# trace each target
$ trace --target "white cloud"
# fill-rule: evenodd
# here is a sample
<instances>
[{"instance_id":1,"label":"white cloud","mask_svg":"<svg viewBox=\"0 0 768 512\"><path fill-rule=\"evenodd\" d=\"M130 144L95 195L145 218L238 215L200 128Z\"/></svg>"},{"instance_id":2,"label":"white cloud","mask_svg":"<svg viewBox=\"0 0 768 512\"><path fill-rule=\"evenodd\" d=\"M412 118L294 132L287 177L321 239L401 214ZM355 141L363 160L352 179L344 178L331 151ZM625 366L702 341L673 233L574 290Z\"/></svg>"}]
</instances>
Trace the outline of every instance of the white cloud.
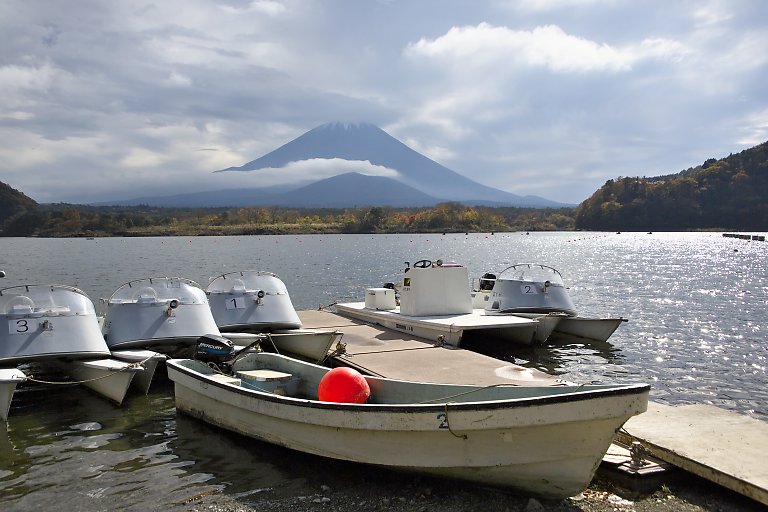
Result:
<instances>
[{"instance_id":1,"label":"white cloud","mask_svg":"<svg viewBox=\"0 0 768 512\"><path fill-rule=\"evenodd\" d=\"M233 13L239 13L251 11L266 14L273 17L285 13L287 10L286 6L282 3L276 1L264 0L256 0L249 3L246 7L242 9L235 6L221 6L222 10Z\"/></svg>"},{"instance_id":2,"label":"white cloud","mask_svg":"<svg viewBox=\"0 0 768 512\"><path fill-rule=\"evenodd\" d=\"M619 72L629 71L636 62L649 58L663 58L680 59L686 52L680 43L660 38L647 39L636 45L625 47L617 47L568 34L556 25L540 26L528 31L493 26L487 23L481 23L476 26L453 27L444 35L431 40L423 38L407 47L406 54L413 57L425 57L445 60L456 71L479 68L504 67L514 64L535 67L543 67L555 72L570 73L602 71Z\"/></svg>"},{"instance_id":3,"label":"white cloud","mask_svg":"<svg viewBox=\"0 0 768 512\"><path fill-rule=\"evenodd\" d=\"M176 72L172 72L166 81L166 84L172 87L188 87L192 86L193 82L191 78L180 73Z\"/></svg>"},{"instance_id":4,"label":"white cloud","mask_svg":"<svg viewBox=\"0 0 768 512\"><path fill-rule=\"evenodd\" d=\"M20 121L25 120L29 120L34 118L34 114L29 112L19 111L8 111L4 113L0 113L0 117L4 117L7 119L19 120Z\"/></svg>"},{"instance_id":5,"label":"white cloud","mask_svg":"<svg viewBox=\"0 0 768 512\"><path fill-rule=\"evenodd\" d=\"M35 96L44 95L53 84L57 71L48 62L39 66L19 65L7 65L0 67L0 96L2 100L0 107L0 112L9 112L16 109L22 109L33 104Z\"/></svg>"},{"instance_id":6,"label":"white cloud","mask_svg":"<svg viewBox=\"0 0 768 512\"><path fill-rule=\"evenodd\" d=\"M129 169L136 168L144 169L150 167L158 167L171 160L170 156L160 153L142 148L133 148L128 151L126 155L121 158L119 163L123 166Z\"/></svg>"},{"instance_id":7,"label":"white cloud","mask_svg":"<svg viewBox=\"0 0 768 512\"><path fill-rule=\"evenodd\" d=\"M455 150L445 146L435 145L425 145L421 139L413 138L407 138L401 142L403 142L412 149L426 156L435 161L444 165L456 158L457 154Z\"/></svg>"},{"instance_id":8,"label":"white cloud","mask_svg":"<svg viewBox=\"0 0 768 512\"><path fill-rule=\"evenodd\" d=\"M743 135L738 139L738 143L746 147L754 146L762 143L768 141L768 108L758 112L756 112L748 116L738 124Z\"/></svg>"},{"instance_id":9,"label":"white cloud","mask_svg":"<svg viewBox=\"0 0 768 512\"><path fill-rule=\"evenodd\" d=\"M565 8L582 8L597 4L614 4L617 0L511 0L509 3L514 6L519 7L524 10L537 11L553 11Z\"/></svg>"},{"instance_id":10,"label":"white cloud","mask_svg":"<svg viewBox=\"0 0 768 512\"><path fill-rule=\"evenodd\" d=\"M733 18L729 8L731 2L710 1L708 2L702 2L693 12L693 16L700 27L707 28L711 28L716 25L719 25Z\"/></svg>"},{"instance_id":11,"label":"white cloud","mask_svg":"<svg viewBox=\"0 0 768 512\"><path fill-rule=\"evenodd\" d=\"M400 174L395 170L382 166L372 164L368 161L349 160L335 158L331 159L313 159L291 162L280 168L266 168L250 171L230 171L216 174L240 174L249 175L249 179L257 180L259 184L254 186L271 186L291 183L297 181L315 181L332 177L338 175L353 172L370 176L377 176L397 178Z\"/></svg>"}]
</instances>

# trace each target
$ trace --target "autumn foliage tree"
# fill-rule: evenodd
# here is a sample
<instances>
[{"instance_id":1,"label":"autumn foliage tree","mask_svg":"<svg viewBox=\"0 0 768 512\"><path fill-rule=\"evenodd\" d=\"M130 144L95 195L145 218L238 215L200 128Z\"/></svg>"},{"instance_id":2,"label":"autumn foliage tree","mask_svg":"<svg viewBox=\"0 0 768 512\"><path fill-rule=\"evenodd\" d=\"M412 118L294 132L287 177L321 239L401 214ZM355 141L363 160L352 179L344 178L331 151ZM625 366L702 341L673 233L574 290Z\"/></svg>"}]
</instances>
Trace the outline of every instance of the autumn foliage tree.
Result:
<instances>
[{"instance_id":1,"label":"autumn foliage tree","mask_svg":"<svg viewBox=\"0 0 768 512\"><path fill-rule=\"evenodd\" d=\"M710 159L698 167L686 170L678 174L653 178L626 177L608 181L576 209L575 222L577 229L611 230L672 230L705 229L765 230L768 222L768 141L758 146L720 160Z\"/></svg>"}]
</instances>

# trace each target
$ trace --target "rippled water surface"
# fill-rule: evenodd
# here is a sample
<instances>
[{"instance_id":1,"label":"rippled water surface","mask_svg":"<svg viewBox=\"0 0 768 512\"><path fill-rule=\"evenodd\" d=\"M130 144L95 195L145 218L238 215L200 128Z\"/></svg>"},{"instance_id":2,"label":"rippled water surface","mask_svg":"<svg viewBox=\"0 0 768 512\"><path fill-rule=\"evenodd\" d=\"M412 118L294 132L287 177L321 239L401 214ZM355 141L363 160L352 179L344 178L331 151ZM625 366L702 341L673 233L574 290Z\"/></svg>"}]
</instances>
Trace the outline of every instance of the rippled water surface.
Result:
<instances>
[{"instance_id":1,"label":"rippled water surface","mask_svg":"<svg viewBox=\"0 0 768 512\"><path fill-rule=\"evenodd\" d=\"M652 383L652 399L672 403L706 402L768 421L767 367L768 363L768 242L746 242L711 233L533 233L461 234L437 235L347 235L70 239L0 239L0 266L8 275L0 284L55 283L82 288L97 305L123 283L144 276L182 276L206 285L210 277L233 270L250 269L273 271L285 281L296 309L312 309L338 301L362 300L364 288L397 280L405 261L440 258L465 264L473 276L521 262L539 262L559 269L581 314L630 318L604 345L572 342L530 349L493 350L496 356L581 381ZM141 509L183 507L217 493L249 497L263 493L298 492L330 463L225 433L174 412L171 384L160 381L147 396L131 396L120 409L77 387L29 386L16 392L7 429L0 428L0 510L29 510L52 506L85 510Z\"/></svg>"}]
</instances>

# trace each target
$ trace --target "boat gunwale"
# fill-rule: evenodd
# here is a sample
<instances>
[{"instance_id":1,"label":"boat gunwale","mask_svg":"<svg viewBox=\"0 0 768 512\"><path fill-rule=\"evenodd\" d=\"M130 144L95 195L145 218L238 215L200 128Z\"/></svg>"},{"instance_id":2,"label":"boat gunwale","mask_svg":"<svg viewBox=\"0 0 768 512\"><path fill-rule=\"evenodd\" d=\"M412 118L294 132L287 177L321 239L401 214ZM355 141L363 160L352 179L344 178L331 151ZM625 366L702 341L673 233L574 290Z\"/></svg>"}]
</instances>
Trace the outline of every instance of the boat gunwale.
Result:
<instances>
[{"instance_id":1,"label":"boat gunwale","mask_svg":"<svg viewBox=\"0 0 768 512\"><path fill-rule=\"evenodd\" d=\"M4 369L7 365L22 364L32 362L36 363L54 361L63 361L65 362L87 360L101 358L110 357L111 353L108 349L103 351L86 350L82 351L52 352L48 352L40 354L22 355L15 355L6 357L0 356L0 364Z\"/></svg>"},{"instance_id":2,"label":"boat gunwale","mask_svg":"<svg viewBox=\"0 0 768 512\"><path fill-rule=\"evenodd\" d=\"M496 280L501 280L501 275L505 272L513 268L526 266L530 268L533 267L538 267L544 269L550 270L559 276L562 281L562 276L561 272L557 269L548 265L538 263L528 262L524 262L522 263L517 263L509 266L500 271L497 275ZM509 280L518 280L516 279L506 279Z\"/></svg>"},{"instance_id":3,"label":"boat gunwale","mask_svg":"<svg viewBox=\"0 0 768 512\"><path fill-rule=\"evenodd\" d=\"M16 288L25 288L28 292L30 287L38 288L43 288L41 287L51 288L51 292L54 289L62 289L76 293L90 299L86 293L82 290L73 286L60 284L45 284L30 283L26 284L23 284L11 286L10 287L0 288L0 296L3 296L3 293Z\"/></svg>"},{"instance_id":4,"label":"boat gunwale","mask_svg":"<svg viewBox=\"0 0 768 512\"><path fill-rule=\"evenodd\" d=\"M200 284L190 279L182 277L154 276L149 277L144 277L131 280L117 287L107 300L107 303L112 304L112 301L116 294L126 287L133 288L132 284L147 280L151 285L153 279L158 280L165 280L167 281L176 280L192 286L199 289L205 294L205 291ZM121 302L115 302L114 305L121 305L127 303Z\"/></svg>"},{"instance_id":5,"label":"boat gunwale","mask_svg":"<svg viewBox=\"0 0 768 512\"><path fill-rule=\"evenodd\" d=\"M238 386L219 381L208 375L182 365L178 361L195 361L191 359L171 359L166 362L168 368L212 386L240 395L252 397L262 401L294 406L325 410L385 412L396 413L414 413L444 411L448 406L453 411L493 410L497 409L524 408L562 403L568 403L620 396L639 395L650 391L650 384L637 383L596 390L575 391L553 395L492 400L453 402L449 400L431 403L411 404L404 403L392 404L355 404L332 402L323 402L318 400L278 395L266 391ZM481 389L488 386L457 385L448 384L452 386L465 386L469 388ZM513 384L500 384L505 387L518 387ZM410 382L394 379L384 379L400 382ZM433 383L413 382L417 384L441 384ZM369 377L375 379L382 379L377 377ZM169 375L170 379L176 383Z\"/></svg>"},{"instance_id":6,"label":"boat gunwale","mask_svg":"<svg viewBox=\"0 0 768 512\"><path fill-rule=\"evenodd\" d=\"M230 324L217 324L217 326L222 333L227 332L228 334L235 333L257 334L264 333L274 334L273 330L283 331L290 330L292 325L295 325L295 323L285 321L285 322L264 321L262 322L236 323ZM269 329L258 330L257 332L249 332L249 329L258 329L265 326Z\"/></svg>"},{"instance_id":7,"label":"boat gunwale","mask_svg":"<svg viewBox=\"0 0 768 512\"><path fill-rule=\"evenodd\" d=\"M570 310L563 308L548 308L537 306L525 306L521 307L516 307L500 309L498 311L494 310L485 314L494 315L501 315L521 313L528 314L539 314L544 316L548 315L557 316L561 318L575 317L576 315L568 313Z\"/></svg>"},{"instance_id":8,"label":"boat gunwale","mask_svg":"<svg viewBox=\"0 0 768 512\"><path fill-rule=\"evenodd\" d=\"M241 270L237 271L232 271L228 272L215 276L211 278L205 290L207 293L212 283L220 279L226 280L228 276L235 274L239 274L240 276L245 277L244 273L245 274L255 274L258 276L269 276L274 277L280 279L278 275L272 272L267 271L249 270Z\"/></svg>"}]
</instances>

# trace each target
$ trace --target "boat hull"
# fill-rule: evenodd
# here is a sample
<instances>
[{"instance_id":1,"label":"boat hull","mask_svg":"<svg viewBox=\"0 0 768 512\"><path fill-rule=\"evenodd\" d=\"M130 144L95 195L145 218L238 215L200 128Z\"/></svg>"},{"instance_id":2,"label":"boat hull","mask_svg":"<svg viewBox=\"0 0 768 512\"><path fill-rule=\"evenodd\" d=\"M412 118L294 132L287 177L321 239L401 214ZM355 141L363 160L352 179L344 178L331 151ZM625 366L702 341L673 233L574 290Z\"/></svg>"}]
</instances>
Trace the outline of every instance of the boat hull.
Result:
<instances>
[{"instance_id":1,"label":"boat hull","mask_svg":"<svg viewBox=\"0 0 768 512\"><path fill-rule=\"evenodd\" d=\"M557 327L562 319L567 317L562 313L532 313L528 314L524 313L516 313L513 315L535 320L539 323L534 339L536 343L541 344L546 343Z\"/></svg>"},{"instance_id":2,"label":"boat hull","mask_svg":"<svg viewBox=\"0 0 768 512\"><path fill-rule=\"evenodd\" d=\"M122 351L112 351L112 357L120 361L136 364L137 363L141 365L144 370L135 374L130 386L142 394L147 394L153 380L158 365L166 360L166 356L159 353L147 350L122 350Z\"/></svg>"},{"instance_id":3,"label":"boat hull","mask_svg":"<svg viewBox=\"0 0 768 512\"><path fill-rule=\"evenodd\" d=\"M22 371L15 368L9 368L7 369L0 369L0 420L7 421L11 402L17 385L27 379L26 376Z\"/></svg>"},{"instance_id":4,"label":"boat hull","mask_svg":"<svg viewBox=\"0 0 768 512\"><path fill-rule=\"evenodd\" d=\"M77 381L95 392L119 405L123 402L132 380L137 373L142 371L141 367L126 362L113 359L102 359L89 361L73 361L64 365L64 371Z\"/></svg>"},{"instance_id":5,"label":"boat hull","mask_svg":"<svg viewBox=\"0 0 768 512\"><path fill-rule=\"evenodd\" d=\"M627 322L627 319L621 318L597 318L577 317L565 317L559 322L555 328L555 334L567 335L600 342L606 342L622 323Z\"/></svg>"},{"instance_id":6,"label":"boat hull","mask_svg":"<svg viewBox=\"0 0 768 512\"><path fill-rule=\"evenodd\" d=\"M218 381L181 366L173 360L168 362L169 376L175 383L176 408L180 411L215 425L274 444L325 457L459 479L546 498L561 498L578 494L587 486L616 432L629 417L646 409L648 386L628 387L605 393L579 392L538 399L457 403L362 405L330 403L287 397L245 388L236 380ZM376 379L368 378L374 396L378 393ZM402 383L404 390L414 383Z\"/></svg>"}]
</instances>

